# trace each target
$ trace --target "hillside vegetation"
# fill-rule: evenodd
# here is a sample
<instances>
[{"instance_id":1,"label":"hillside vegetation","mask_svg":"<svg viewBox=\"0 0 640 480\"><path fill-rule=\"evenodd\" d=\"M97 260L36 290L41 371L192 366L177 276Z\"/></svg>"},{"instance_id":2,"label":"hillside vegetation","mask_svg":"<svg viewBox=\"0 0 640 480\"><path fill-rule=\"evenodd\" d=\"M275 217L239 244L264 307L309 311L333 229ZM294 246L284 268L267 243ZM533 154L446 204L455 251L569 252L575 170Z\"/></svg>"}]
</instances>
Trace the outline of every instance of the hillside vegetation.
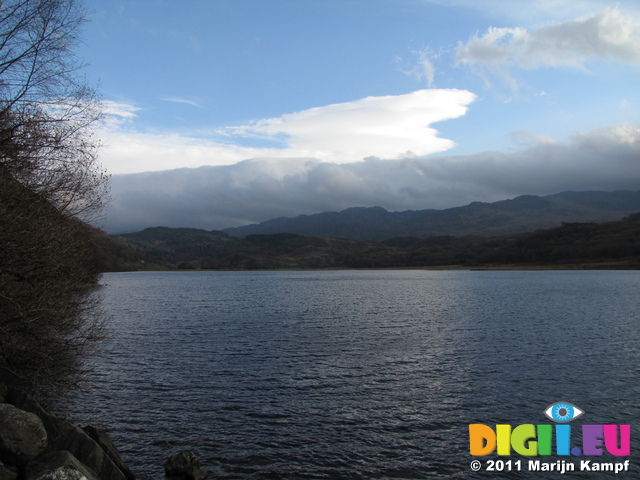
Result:
<instances>
[{"instance_id":1,"label":"hillside vegetation","mask_svg":"<svg viewBox=\"0 0 640 480\"><path fill-rule=\"evenodd\" d=\"M640 264L640 212L618 221L601 223L567 223L555 228L538 230L528 233L494 236L467 235L461 236L438 236L426 238L396 237L380 242L335 238L308 237L295 234L251 235L244 238L232 237L223 232L181 228L150 228L140 232L102 238L103 246L109 244L111 264L103 266L104 271L154 268L201 269L278 269L442 267L447 266L480 267L519 266L527 268L542 266L553 267L570 265L576 268L638 268Z\"/></svg>"},{"instance_id":2,"label":"hillside vegetation","mask_svg":"<svg viewBox=\"0 0 640 480\"><path fill-rule=\"evenodd\" d=\"M20 387L50 401L57 401L62 393L78 384L85 369L85 357L94 352L104 331L96 290L99 276L87 223L100 217L109 192L108 176L98 162L98 146L93 129L102 118L102 104L94 90L86 82L83 65L74 52L87 15L80 1L72 0L2 0L0 4L0 343L0 402L4 395L3 385ZM6 454L7 442L24 449L17 436L7 440L14 433L3 422L0 449ZM15 474L2 466L11 456L0 455L0 478L16 478ZM23 458L20 473L24 474Z\"/></svg>"}]
</instances>

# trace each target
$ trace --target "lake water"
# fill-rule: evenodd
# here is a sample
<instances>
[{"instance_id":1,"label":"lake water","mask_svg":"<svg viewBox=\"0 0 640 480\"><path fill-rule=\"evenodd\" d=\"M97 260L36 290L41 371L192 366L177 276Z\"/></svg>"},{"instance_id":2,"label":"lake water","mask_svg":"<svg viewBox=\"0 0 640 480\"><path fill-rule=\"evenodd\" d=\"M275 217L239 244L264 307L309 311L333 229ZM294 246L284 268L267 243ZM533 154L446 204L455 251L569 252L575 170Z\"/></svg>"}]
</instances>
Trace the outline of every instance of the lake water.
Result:
<instances>
[{"instance_id":1,"label":"lake water","mask_svg":"<svg viewBox=\"0 0 640 480\"><path fill-rule=\"evenodd\" d=\"M640 403L640 271L399 271L211 272L114 273L104 275L102 293L113 331L105 353L96 359L88 390L68 406L77 421L108 428L123 457L140 479L163 479L163 461L178 450L195 450L211 478L237 479L510 478L609 478L604 473L543 473L526 471L526 456L482 457L483 472L471 472L468 424L553 424L542 412L555 401L570 402L586 412L570 426L579 431L581 424L631 424L631 457L587 457L597 461L631 461L631 471L610 478L638 478ZM524 460L521 472L485 472L487 459ZM535 457L548 463L561 459L579 464L580 457Z\"/></svg>"}]
</instances>

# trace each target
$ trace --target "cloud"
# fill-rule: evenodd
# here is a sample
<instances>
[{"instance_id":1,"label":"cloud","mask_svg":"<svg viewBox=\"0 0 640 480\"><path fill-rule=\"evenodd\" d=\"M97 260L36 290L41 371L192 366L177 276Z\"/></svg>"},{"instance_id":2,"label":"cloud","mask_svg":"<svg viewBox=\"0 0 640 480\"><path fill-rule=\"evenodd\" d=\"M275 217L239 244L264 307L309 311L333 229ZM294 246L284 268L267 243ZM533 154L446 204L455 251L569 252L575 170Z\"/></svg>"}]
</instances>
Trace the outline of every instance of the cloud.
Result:
<instances>
[{"instance_id":1,"label":"cloud","mask_svg":"<svg viewBox=\"0 0 640 480\"><path fill-rule=\"evenodd\" d=\"M516 130L511 132L509 136L514 143L521 146L534 146L540 144L553 144L557 143L555 139L547 136L535 134L531 132L524 130Z\"/></svg>"},{"instance_id":2,"label":"cloud","mask_svg":"<svg viewBox=\"0 0 640 480\"><path fill-rule=\"evenodd\" d=\"M239 137L284 137L290 151L296 156L311 156L324 160L340 163L357 161L369 156L375 156L392 159L408 155L423 156L449 149L456 145L451 140L439 138L436 130L429 126L434 123L463 116L467 111L467 105L475 99L475 95L465 90L433 90L418 90L405 95L370 97L355 101L313 108L271 119L267 119L248 125L226 129L228 135Z\"/></svg>"},{"instance_id":3,"label":"cloud","mask_svg":"<svg viewBox=\"0 0 640 480\"><path fill-rule=\"evenodd\" d=\"M124 102L102 101L105 118L97 133L103 145L100 151L100 161L111 173L119 174L170 169L182 167L197 167L203 165L227 165L249 158L267 155L277 155L280 151L276 149L244 147L216 141L205 138L174 133L152 132L142 132L132 127L142 108Z\"/></svg>"},{"instance_id":4,"label":"cloud","mask_svg":"<svg viewBox=\"0 0 640 480\"><path fill-rule=\"evenodd\" d=\"M178 97L169 97L165 98L161 98L161 100L174 103L184 104L192 106L198 108L204 108L200 104L192 100L187 99Z\"/></svg>"},{"instance_id":5,"label":"cloud","mask_svg":"<svg viewBox=\"0 0 640 480\"><path fill-rule=\"evenodd\" d=\"M112 103L108 112L111 119L100 133L105 147L101 153L102 162L113 174L207 165L229 165L249 158L262 157L314 157L328 162L339 163L359 161L369 156L394 159L409 156L422 156L447 150L455 146L453 141L439 137L431 124L464 116L475 95L465 90L446 90L430 89L394 96L369 97L355 101L313 108L245 125L218 129L214 135L188 136L175 133L141 132L129 128L126 121L134 119L139 108ZM271 146L264 147L251 146L257 142ZM165 99L171 101L190 102L178 99Z\"/></svg>"},{"instance_id":6,"label":"cloud","mask_svg":"<svg viewBox=\"0 0 640 480\"><path fill-rule=\"evenodd\" d=\"M99 134L104 145L100 152L101 163L111 172L118 174L173 169L183 167L195 168L204 165L230 165L248 158L264 156L270 154L276 156L281 153L279 149L254 148L222 143L197 137L186 136L176 133L145 133L126 130L117 130L112 128Z\"/></svg>"},{"instance_id":7,"label":"cloud","mask_svg":"<svg viewBox=\"0 0 640 480\"><path fill-rule=\"evenodd\" d=\"M517 136L527 139L527 147L511 153L489 152L463 156L437 156L426 158L407 158L393 161L372 157L360 162L337 164L309 158L264 158L248 160L233 165L196 168L113 176L112 185L113 201L105 228L110 232L134 231L151 226L193 227L215 229L263 221L271 218L345 209L354 206L381 206L391 210L398 210L453 207L476 201L494 201L523 194L549 194L567 190L598 190L637 189L640 176L640 125L625 123L594 131L576 134L568 143L551 142L543 137L536 143L536 135L519 132Z\"/></svg>"},{"instance_id":8,"label":"cloud","mask_svg":"<svg viewBox=\"0 0 640 480\"><path fill-rule=\"evenodd\" d=\"M412 50L410 52L415 59L413 63L407 66L405 61L399 57L396 58L397 67L400 72L420 82L425 82L430 89L434 84L435 76L435 68L433 61L438 59L440 55L435 53L429 47L421 50Z\"/></svg>"},{"instance_id":9,"label":"cloud","mask_svg":"<svg viewBox=\"0 0 640 480\"><path fill-rule=\"evenodd\" d=\"M137 112L141 109L138 107L127 103L111 101L102 101L101 103L103 112L105 116L105 118L103 130L116 129L123 124L131 121L137 117Z\"/></svg>"},{"instance_id":10,"label":"cloud","mask_svg":"<svg viewBox=\"0 0 640 480\"><path fill-rule=\"evenodd\" d=\"M457 48L456 59L457 63L475 67L479 73L487 71L504 77L510 82L509 73L513 68L534 69L546 66L584 68L588 62L598 60L616 61L634 65L640 64L640 26L636 18L622 13L617 9L608 9L603 12L584 18L549 25L532 30L520 27L512 28L490 28L483 36L475 35L466 44L460 43Z\"/></svg>"}]
</instances>

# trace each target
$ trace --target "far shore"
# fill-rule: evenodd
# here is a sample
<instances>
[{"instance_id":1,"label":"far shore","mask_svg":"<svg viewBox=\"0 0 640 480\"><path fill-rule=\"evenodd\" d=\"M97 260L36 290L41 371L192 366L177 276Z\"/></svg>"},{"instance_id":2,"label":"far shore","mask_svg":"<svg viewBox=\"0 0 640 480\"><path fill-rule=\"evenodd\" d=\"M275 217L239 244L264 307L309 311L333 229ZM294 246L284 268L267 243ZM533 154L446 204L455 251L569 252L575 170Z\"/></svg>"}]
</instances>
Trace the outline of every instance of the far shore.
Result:
<instances>
[{"instance_id":1,"label":"far shore","mask_svg":"<svg viewBox=\"0 0 640 480\"><path fill-rule=\"evenodd\" d=\"M171 272L228 272L275 271L332 271L349 270L354 271L365 270L417 270L440 271L462 270L471 271L526 271L581 270L640 270L640 262L631 260L624 260L620 261L613 261L555 264L508 264L466 265L413 266L409 267L384 267L362 268L337 267L333 268L302 268L260 269L182 269L158 266L153 268L133 270L137 272L156 272L160 271ZM115 272L102 272L106 274Z\"/></svg>"}]
</instances>

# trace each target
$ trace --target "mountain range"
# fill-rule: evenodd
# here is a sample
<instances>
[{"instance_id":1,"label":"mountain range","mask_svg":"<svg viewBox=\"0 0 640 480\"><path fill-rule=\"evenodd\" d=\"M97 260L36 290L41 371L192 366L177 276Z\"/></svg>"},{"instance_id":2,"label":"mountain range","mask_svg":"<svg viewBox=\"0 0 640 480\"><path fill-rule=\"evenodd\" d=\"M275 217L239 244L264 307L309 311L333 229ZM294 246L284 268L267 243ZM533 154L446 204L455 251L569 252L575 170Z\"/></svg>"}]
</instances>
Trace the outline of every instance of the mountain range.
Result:
<instances>
[{"instance_id":1,"label":"mountain range","mask_svg":"<svg viewBox=\"0 0 640 480\"><path fill-rule=\"evenodd\" d=\"M557 226L565 222L602 222L618 220L629 214L640 211L640 191L623 190L614 192L588 191L578 192L570 191L544 196L523 195L515 198L491 203L477 202L464 206L439 210L430 209L390 212L381 207L355 207L341 211L272 219L261 223L221 230L231 236L243 238L249 235L289 233L305 236L342 238L358 240L379 241L402 236L421 238L437 236L483 235L488 236L526 232Z\"/></svg>"},{"instance_id":2,"label":"mountain range","mask_svg":"<svg viewBox=\"0 0 640 480\"><path fill-rule=\"evenodd\" d=\"M251 233L241 238L226 232L189 228L152 227L139 232L109 236L95 228L94 241L102 271L150 269L216 269L387 268L439 266L492 267L509 265L584 268L637 268L640 264L640 212L640 192L619 191L615 192L569 192L543 197L526 196L495 203L476 203L448 210L392 213L378 207L349 209L344 211L274 220L253 226L275 229L268 233ZM296 227L305 233L318 231L319 235L305 235L277 230ZM388 237L378 241L349 237ZM555 225L551 228L537 228L550 223ZM507 232L499 235L486 232Z\"/></svg>"},{"instance_id":3,"label":"mountain range","mask_svg":"<svg viewBox=\"0 0 640 480\"><path fill-rule=\"evenodd\" d=\"M336 238L307 237L294 234L250 235L242 239L221 232L187 228L154 227L135 233L108 237L104 234L96 239L102 271L165 269L206 269L239 270L343 268L402 268L447 267L455 266L467 268L627 268L638 269L640 265L640 212L615 222L595 223L567 223L558 227L533 232L489 237L479 236L442 236L420 239L413 237L398 237L381 242L364 241Z\"/></svg>"}]
</instances>

